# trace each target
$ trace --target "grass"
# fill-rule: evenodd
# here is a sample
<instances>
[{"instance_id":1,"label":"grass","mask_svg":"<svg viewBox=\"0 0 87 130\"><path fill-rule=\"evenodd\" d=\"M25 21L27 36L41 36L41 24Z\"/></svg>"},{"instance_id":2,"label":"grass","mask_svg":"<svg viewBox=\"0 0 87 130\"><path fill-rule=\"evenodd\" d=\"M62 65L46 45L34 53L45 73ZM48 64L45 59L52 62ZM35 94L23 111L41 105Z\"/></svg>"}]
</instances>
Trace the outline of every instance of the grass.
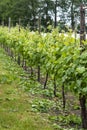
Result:
<instances>
[{"instance_id":1,"label":"grass","mask_svg":"<svg viewBox=\"0 0 87 130\"><path fill-rule=\"evenodd\" d=\"M20 82L22 82L22 76L26 75L22 69L7 56L6 56L5 52L1 49L0 50L0 130L53 130L53 128L48 120L48 118L46 114L41 113L37 112L33 112L31 108L32 99L32 95L25 92L24 92L23 88L20 87ZM33 96L33 98L37 98L35 97Z\"/></svg>"}]
</instances>

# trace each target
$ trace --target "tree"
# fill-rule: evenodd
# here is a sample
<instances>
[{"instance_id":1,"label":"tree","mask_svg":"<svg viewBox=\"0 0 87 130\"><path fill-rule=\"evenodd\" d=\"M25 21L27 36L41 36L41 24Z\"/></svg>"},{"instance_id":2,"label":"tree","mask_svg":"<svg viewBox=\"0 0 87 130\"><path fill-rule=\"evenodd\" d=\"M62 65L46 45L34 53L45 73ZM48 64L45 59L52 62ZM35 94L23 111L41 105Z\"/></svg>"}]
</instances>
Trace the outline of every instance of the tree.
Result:
<instances>
[{"instance_id":1,"label":"tree","mask_svg":"<svg viewBox=\"0 0 87 130\"><path fill-rule=\"evenodd\" d=\"M22 0L18 0L20 1L16 0L15 1L13 0L8 0L6 1L4 0L0 2L0 12L1 16L0 14L1 20L2 22L2 20L6 21L6 25L8 23L8 19L10 16L13 21L13 24L16 24L17 23L19 18L21 18L23 23L25 23L27 19L28 22L28 19L31 20L33 16L34 18L36 14L37 16L36 10L38 7L38 1L36 0L24 0L26 1Z\"/></svg>"},{"instance_id":2,"label":"tree","mask_svg":"<svg viewBox=\"0 0 87 130\"><path fill-rule=\"evenodd\" d=\"M39 12L41 19L41 25L46 28L47 31L47 29L48 25L52 25L53 21L52 16L54 12L54 1L48 0L41 0L43 1L39 1Z\"/></svg>"},{"instance_id":3,"label":"tree","mask_svg":"<svg viewBox=\"0 0 87 130\"><path fill-rule=\"evenodd\" d=\"M87 5L87 1L85 0L59 0L58 3L59 3L59 7L60 7L62 11L61 16L60 18L63 19L63 22L65 18L65 24L67 21L71 21L71 27L73 31L75 28L75 18L79 18L77 17L80 16L80 6L83 2L85 6L86 3Z\"/></svg>"}]
</instances>

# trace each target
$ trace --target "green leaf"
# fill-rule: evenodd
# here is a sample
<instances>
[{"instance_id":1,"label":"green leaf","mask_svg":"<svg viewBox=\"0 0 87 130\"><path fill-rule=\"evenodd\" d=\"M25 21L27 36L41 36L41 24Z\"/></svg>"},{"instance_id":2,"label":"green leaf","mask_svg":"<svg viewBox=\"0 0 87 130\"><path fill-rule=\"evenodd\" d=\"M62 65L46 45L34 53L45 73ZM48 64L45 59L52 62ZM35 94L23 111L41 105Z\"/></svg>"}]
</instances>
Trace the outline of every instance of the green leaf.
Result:
<instances>
[{"instance_id":1,"label":"green leaf","mask_svg":"<svg viewBox=\"0 0 87 130\"><path fill-rule=\"evenodd\" d=\"M77 67L76 71L80 74L84 73L86 69L85 67Z\"/></svg>"},{"instance_id":2,"label":"green leaf","mask_svg":"<svg viewBox=\"0 0 87 130\"><path fill-rule=\"evenodd\" d=\"M86 87L82 89L83 94L84 93L87 93L87 87Z\"/></svg>"}]
</instances>

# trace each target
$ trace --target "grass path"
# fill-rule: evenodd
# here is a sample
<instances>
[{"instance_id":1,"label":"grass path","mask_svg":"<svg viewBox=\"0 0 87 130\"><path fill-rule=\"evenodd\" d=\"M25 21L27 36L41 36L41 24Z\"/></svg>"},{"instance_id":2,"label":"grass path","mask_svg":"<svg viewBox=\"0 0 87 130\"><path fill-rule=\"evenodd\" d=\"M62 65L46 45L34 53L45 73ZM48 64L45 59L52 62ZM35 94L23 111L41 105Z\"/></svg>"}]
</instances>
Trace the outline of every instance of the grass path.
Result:
<instances>
[{"instance_id":1,"label":"grass path","mask_svg":"<svg viewBox=\"0 0 87 130\"><path fill-rule=\"evenodd\" d=\"M19 87L19 85L22 79L20 81L20 76L24 74L23 70L16 65L9 57L5 55L4 51L1 48L0 50L0 130L53 130L52 126L49 123L45 114L35 113L31 111L31 107L32 95L28 94L27 93L23 91L23 89Z\"/></svg>"}]
</instances>

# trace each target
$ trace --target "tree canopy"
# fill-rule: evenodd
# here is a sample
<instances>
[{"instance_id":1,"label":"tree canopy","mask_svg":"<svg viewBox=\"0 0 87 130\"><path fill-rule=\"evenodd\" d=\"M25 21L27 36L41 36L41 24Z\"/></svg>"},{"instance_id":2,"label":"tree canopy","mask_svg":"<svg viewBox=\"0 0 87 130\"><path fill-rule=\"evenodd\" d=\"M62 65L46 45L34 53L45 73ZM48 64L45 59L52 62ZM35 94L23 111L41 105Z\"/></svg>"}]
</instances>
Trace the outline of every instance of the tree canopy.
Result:
<instances>
[{"instance_id":1,"label":"tree canopy","mask_svg":"<svg viewBox=\"0 0 87 130\"><path fill-rule=\"evenodd\" d=\"M58 25L58 22L63 21L63 24L67 23L67 21L71 23L71 26L73 30L75 27L75 13L76 15L76 12L78 17L78 12L80 12L80 10L79 8L81 3L86 4L87 4L87 1L85 0L14 0L2 0L4 1L0 1L0 24L2 24L2 22L6 25L8 25L8 18L11 17L12 23L14 25L19 22L19 17L21 20L21 24L24 26L28 24L32 27L35 28L37 28L38 24L38 19L42 20L41 21L41 25L44 27L47 27L48 25L53 24L54 21L58 19L56 18L54 18L58 16L60 20L61 21L57 21L57 23ZM57 12L57 15L56 14Z\"/></svg>"}]
</instances>

